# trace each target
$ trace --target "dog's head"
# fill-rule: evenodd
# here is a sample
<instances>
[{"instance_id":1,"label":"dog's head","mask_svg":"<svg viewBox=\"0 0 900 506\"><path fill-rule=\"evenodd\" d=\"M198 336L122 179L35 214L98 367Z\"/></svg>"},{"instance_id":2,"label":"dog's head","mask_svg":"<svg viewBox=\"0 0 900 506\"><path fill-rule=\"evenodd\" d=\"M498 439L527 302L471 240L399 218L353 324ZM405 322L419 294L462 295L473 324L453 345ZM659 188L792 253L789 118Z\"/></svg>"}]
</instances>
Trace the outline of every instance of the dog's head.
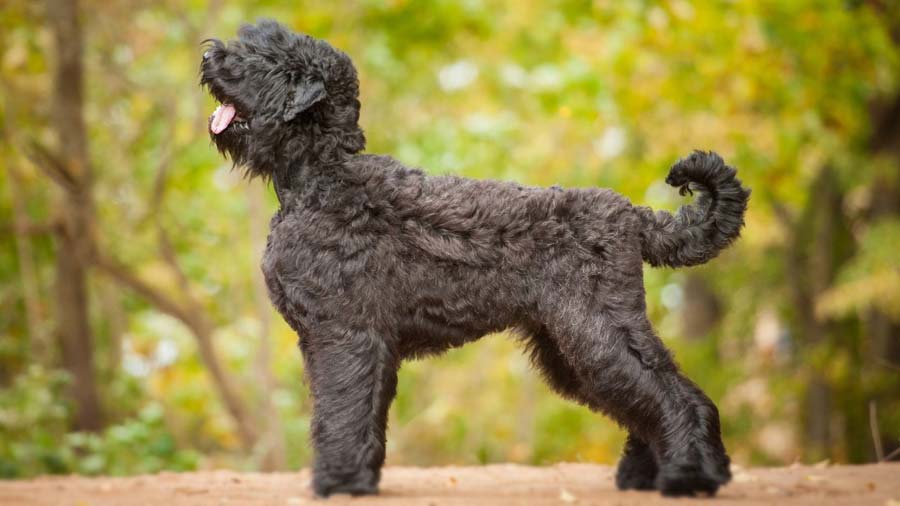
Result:
<instances>
[{"instance_id":1,"label":"dog's head","mask_svg":"<svg viewBox=\"0 0 900 506\"><path fill-rule=\"evenodd\" d=\"M338 160L344 155L361 151L366 141L358 124L360 104L358 100L359 86L356 72L349 57L325 42L309 36L294 33L272 20L263 20L254 25L245 25L240 28L237 38L227 42L210 39L203 55L201 66L201 83L221 103L209 119L208 126L211 137L220 151L231 158L236 165L243 165L251 176L272 176L276 171L302 161L318 163Z\"/></svg>"}]
</instances>

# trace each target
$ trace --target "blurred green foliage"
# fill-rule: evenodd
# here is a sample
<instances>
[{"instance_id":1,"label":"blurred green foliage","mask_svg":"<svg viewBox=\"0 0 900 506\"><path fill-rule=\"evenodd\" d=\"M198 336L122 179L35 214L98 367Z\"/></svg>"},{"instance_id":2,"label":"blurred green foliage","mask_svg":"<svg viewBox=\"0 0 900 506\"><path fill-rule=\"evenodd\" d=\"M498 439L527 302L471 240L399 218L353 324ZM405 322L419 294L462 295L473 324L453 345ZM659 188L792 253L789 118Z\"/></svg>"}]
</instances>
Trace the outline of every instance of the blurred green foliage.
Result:
<instances>
[{"instance_id":1,"label":"blurred green foliage","mask_svg":"<svg viewBox=\"0 0 900 506\"><path fill-rule=\"evenodd\" d=\"M0 478L12 478L44 473L60 474L67 473L122 475L127 474L157 472L164 469L175 470L188 470L196 468L199 458L197 452L189 449L179 449L173 436L166 426L163 409L158 403L149 402L128 419L108 427L100 434L67 432L69 417L69 403L65 396L66 375L62 373L46 371L35 365L16 377L15 382L3 391L0 397Z\"/></svg>"},{"instance_id":2,"label":"blurred green foliage","mask_svg":"<svg viewBox=\"0 0 900 506\"><path fill-rule=\"evenodd\" d=\"M249 406L273 405L278 421L270 440L284 443L289 468L307 465L310 408L295 336L270 309L261 314L255 285L261 246L251 239L278 205L269 189L257 210L261 182L245 183L208 143L204 124L215 103L196 84L202 39L231 37L242 22L270 16L348 51L359 68L368 151L385 153L435 174L511 179L531 185L610 186L638 203L672 211L684 200L663 184L667 166L696 147L721 152L754 191L743 239L709 265L687 271L645 270L650 316L686 371L721 406L726 444L739 463L782 463L797 459L872 460L867 402L877 400L879 425L892 446L900 435L900 381L891 354L896 342L877 348L871 314L895 330L900 320L900 221L895 211L874 213L879 194L899 186L896 151L872 148L879 110L900 93L900 51L892 37L900 16L890 2L798 1L719 2L579 1L514 2L497 0L238 2L95 0L82 2L86 76L86 119L95 174L94 191L100 245L165 293L192 295L215 324L214 343ZM265 445L242 450L185 325L105 276L92 275L90 285L96 366L108 427L99 435L70 432L71 407L55 349L52 296L54 245L51 234L28 234L39 319L29 324L21 245L4 232L0 247L0 475L12 477L61 472L120 474L224 466L251 469L265 467ZM506 461L544 463L562 460L615 462L624 436L609 420L551 394L512 339L500 334L442 357L404 365L390 423L388 462L411 465ZM56 189L32 164L21 148L31 137L52 144L50 107L52 47L41 2L6 0L0 19L3 143L0 147L0 222L13 223L15 197L21 197L28 220L36 224L53 220ZM807 245L819 194L815 185L825 168L835 173L840 220L848 238L837 249L834 276L808 305L834 331L815 343L803 335L803 309L793 294L791 254L804 266L811 262ZM811 378L824 378L833 400L826 416L833 431L827 451L813 448L805 434L805 401ZM715 322L699 336L687 336L682 323L690 277L702 279L718 306ZM159 252L157 224L165 229L189 284L187 292ZM258 382L257 356L262 332L272 339L271 389ZM153 202L161 170L167 174L162 203Z\"/></svg>"}]
</instances>

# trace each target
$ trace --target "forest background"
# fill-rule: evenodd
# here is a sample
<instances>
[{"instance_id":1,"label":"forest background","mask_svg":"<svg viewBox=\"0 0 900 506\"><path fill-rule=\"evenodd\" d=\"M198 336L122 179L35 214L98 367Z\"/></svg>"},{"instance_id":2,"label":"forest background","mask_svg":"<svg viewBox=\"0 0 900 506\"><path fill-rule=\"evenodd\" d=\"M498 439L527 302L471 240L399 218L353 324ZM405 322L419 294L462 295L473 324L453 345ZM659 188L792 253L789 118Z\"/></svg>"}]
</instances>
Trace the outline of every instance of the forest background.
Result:
<instances>
[{"instance_id":1,"label":"forest background","mask_svg":"<svg viewBox=\"0 0 900 506\"><path fill-rule=\"evenodd\" d=\"M205 119L216 105L197 83L202 40L232 37L240 23L267 16L327 41L349 53L360 70L362 118L370 152L386 153L430 173L513 180L531 185L612 188L640 204L671 210L688 201L663 183L669 165L695 148L719 151L753 190L744 237L709 265L685 270L645 269L650 318L685 370L720 406L726 443L735 461L746 465L807 461L869 462L890 457L900 441L900 5L892 1L768 0L742 2L634 1L347 1L3 0L0 23L0 478L52 473L120 474L202 468L295 469L308 464L310 402L295 336L269 306L258 264L276 199L264 181L246 181L210 146ZM501 333L436 359L404 364L390 422L388 463L410 465L577 461L614 463L625 436L611 421L551 394L514 340Z\"/></svg>"}]
</instances>

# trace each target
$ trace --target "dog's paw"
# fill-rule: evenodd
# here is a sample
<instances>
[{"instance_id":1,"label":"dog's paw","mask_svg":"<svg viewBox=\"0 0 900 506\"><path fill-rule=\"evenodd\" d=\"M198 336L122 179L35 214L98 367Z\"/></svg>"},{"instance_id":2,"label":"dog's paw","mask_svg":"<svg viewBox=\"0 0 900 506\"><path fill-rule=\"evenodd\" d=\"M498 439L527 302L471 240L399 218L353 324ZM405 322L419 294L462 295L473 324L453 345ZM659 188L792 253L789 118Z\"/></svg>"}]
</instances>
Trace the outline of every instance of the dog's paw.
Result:
<instances>
[{"instance_id":1,"label":"dog's paw","mask_svg":"<svg viewBox=\"0 0 900 506\"><path fill-rule=\"evenodd\" d=\"M655 486L665 496L676 496L715 495L719 488L730 480L731 476L727 466L720 469L711 470L697 464L668 464L661 467L655 481Z\"/></svg>"},{"instance_id":2,"label":"dog's paw","mask_svg":"<svg viewBox=\"0 0 900 506\"><path fill-rule=\"evenodd\" d=\"M320 498L326 498L332 495L339 494L348 494L353 496L374 495L378 493L378 477L371 470L364 470L354 474L338 473L331 473L320 471L314 473L312 484L313 491L316 496Z\"/></svg>"},{"instance_id":3,"label":"dog's paw","mask_svg":"<svg viewBox=\"0 0 900 506\"><path fill-rule=\"evenodd\" d=\"M619 490L652 490L656 489L656 468L652 469L652 472L646 469L642 470L633 468L623 468L621 463L617 470L616 479L616 485Z\"/></svg>"},{"instance_id":4,"label":"dog's paw","mask_svg":"<svg viewBox=\"0 0 900 506\"><path fill-rule=\"evenodd\" d=\"M658 467L654 457L647 448L645 451L634 451L626 453L619 462L616 475L616 485L619 490L654 490L656 487L656 479L658 472Z\"/></svg>"}]
</instances>

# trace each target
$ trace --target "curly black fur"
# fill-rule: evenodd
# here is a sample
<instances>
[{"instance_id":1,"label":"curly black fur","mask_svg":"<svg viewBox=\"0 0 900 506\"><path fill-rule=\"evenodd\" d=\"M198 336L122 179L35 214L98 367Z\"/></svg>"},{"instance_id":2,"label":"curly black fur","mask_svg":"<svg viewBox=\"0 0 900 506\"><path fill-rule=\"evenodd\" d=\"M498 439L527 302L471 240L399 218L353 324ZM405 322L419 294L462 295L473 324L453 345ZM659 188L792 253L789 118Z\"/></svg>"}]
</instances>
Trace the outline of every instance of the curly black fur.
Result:
<instances>
[{"instance_id":1,"label":"curly black fur","mask_svg":"<svg viewBox=\"0 0 900 506\"><path fill-rule=\"evenodd\" d=\"M401 361L439 353L497 331L513 328L528 348L535 364L558 393L608 415L631 432L616 480L620 488L657 489L666 494L713 493L730 478L729 461L721 440L717 409L710 399L680 372L646 316L641 261L674 267L704 263L738 237L749 194L717 154L696 152L672 166L667 183L702 192L697 202L673 215L631 205L627 199L607 189L544 189L504 182L428 176L387 156L363 154L364 137L359 125L358 79L350 58L321 40L292 33L271 20L241 27L238 38L227 43L211 40L201 66L202 82L218 100L235 105L241 120L212 138L218 148L253 175L272 179L281 207L274 217L262 266L273 303L298 335L315 404L311 435L316 452L313 485L316 495L375 493L385 455L386 421Z\"/></svg>"}]
</instances>

